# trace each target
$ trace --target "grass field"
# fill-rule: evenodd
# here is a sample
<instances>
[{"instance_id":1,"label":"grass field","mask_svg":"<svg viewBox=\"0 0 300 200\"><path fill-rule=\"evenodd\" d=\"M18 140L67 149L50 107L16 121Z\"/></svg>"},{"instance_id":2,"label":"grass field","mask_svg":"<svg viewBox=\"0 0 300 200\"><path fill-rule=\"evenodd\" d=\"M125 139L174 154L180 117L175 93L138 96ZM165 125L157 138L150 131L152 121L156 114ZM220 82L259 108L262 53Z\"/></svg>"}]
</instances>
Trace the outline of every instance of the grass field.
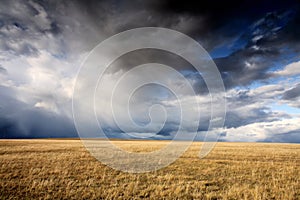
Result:
<instances>
[{"instance_id":1,"label":"grass field","mask_svg":"<svg viewBox=\"0 0 300 200\"><path fill-rule=\"evenodd\" d=\"M295 199L300 199L300 144L238 143L218 143L211 153L203 159L198 158L201 143L194 143L186 153L170 166L154 172L139 174L126 173L114 170L102 164L93 157L89 153L82 145L80 140L0 140L0 189L1 199L137 199L145 198L150 199L278 199L282 200ZM154 142L148 141L115 141L120 147L134 151L146 151L165 145L165 141Z\"/></svg>"}]
</instances>

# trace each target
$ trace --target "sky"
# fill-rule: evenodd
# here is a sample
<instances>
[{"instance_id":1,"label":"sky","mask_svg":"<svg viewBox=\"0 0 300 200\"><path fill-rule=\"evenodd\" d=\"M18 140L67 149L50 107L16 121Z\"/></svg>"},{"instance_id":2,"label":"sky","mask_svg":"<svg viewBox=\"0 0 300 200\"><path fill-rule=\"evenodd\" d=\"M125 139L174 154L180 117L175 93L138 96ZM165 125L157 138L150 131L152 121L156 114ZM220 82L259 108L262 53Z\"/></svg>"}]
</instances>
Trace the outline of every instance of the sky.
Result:
<instances>
[{"instance_id":1,"label":"sky","mask_svg":"<svg viewBox=\"0 0 300 200\"><path fill-rule=\"evenodd\" d=\"M300 142L300 3L291 0L281 1L220 1L206 0L202 1L156 0L143 1L139 0L123 1L114 0L108 1L75 1L44 1L0 0L0 138L78 137L73 121L72 106L73 89L76 82L76 76L82 63L92 49L107 38L123 31L141 27L162 27L182 32L197 41L211 56L221 74L226 90L226 115L224 127L212 131L221 135L220 141L278 142ZM104 91L98 91L97 115L108 137L122 138L141 137L151 135L151 139L172 139L179 125L180 114L176 100L176 95L181 99L190 114L188 119L193 122L195 99L202 109L197 135L200 140L207 129L210 116L209 112L210 108L209 93L201 75L186 61L173 54L153 49L145 49L124 55L113 63L103 77ZM191 84L196 93L192 98L182 89L175 95L166 88L155 85L145 85L133 95L130 104L131 115L135 123L144 125L149 123L149 107L154 104L165 107L167 118L161 127L161 109L152 109L151 116L155 121L154 125L138 128L129 125L124 113L124 97L133 82L124 83L118 93L115 104L118 115L118 123L114 122L112 113L109 109L110 101L106 97L120 77L135 66L154 62L167 64L181 73ZM171 74L164 79L172 85L178 86L185 84ZM144 79L145 73L132 74L131 80ZM156 70L149 76L158 77L161 72L160 66L154 66ZM82 108L82 116L85 117L83 97ZM183 127L183 131L189 134L189 127ZM131 134L127 134L124 128Z\"/></svg>"}]
</instances>

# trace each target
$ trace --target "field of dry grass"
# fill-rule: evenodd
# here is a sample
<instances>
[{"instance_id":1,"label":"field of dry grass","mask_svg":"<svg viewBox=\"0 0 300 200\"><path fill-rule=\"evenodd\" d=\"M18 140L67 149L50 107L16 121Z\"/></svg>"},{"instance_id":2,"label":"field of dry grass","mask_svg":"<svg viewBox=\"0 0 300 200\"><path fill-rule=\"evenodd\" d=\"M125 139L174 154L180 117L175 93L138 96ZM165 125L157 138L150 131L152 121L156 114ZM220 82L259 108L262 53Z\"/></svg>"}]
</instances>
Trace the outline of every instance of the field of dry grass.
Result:
<instances>
[{"instance_id":1,"label":"field of dry grass","mask_svg":"<svg viewBox=\"0 0 300 200\"><path fill-rule=\"evenodd\" d=\"M131 174L114 170L102 164L90 155L88 151L84 148L79 140L0 140L0 189L1 199L114 199L139 199L143 198L150 199L278 199L282 200L295 199L300 199L300 144L235 143L219 143L209 155L203 159L199 159L198 155L201 143L194 143L184 155L171 165L158 171L141 174ZM134 151L146 151L164 145L164 141L155 142L139 141L122 141L116 142L120 147Z\"/></svg>"}]
</instances>

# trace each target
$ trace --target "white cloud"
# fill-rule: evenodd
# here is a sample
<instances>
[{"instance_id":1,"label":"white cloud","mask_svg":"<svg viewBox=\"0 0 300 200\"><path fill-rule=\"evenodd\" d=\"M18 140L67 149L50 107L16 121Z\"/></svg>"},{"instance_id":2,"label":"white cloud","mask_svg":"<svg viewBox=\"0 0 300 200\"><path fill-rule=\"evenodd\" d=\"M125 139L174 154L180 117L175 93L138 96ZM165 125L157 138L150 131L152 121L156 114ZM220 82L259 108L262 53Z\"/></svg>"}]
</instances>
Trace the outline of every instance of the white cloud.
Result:
<instances>
[{"instance_id":1,"label":"white cloud","mask_svg":"<svg viewBox=\"0 0 300 200\"><path fill-rule=\"evenodd\" d=\"M47 51L41 50L39 55L34 57L28 56L30 57L21 56L17 57L10 54L10 58L0 63L7 69L7 73L0 76L1 81L0 85L8 88L14 92L16 97L19 101L23 102L30 106L42 108L51 112L55 112L61 115L66 115L71 119L71 104L70 104L73 92L74 78L81 60L81 56L76 60L69 61L56 58Z\"/></svg>"},{"instance_id":2,"label":"white cloud","mask_svg":"<svg viewBox=\"0 0 300 200\"><path fill-rule=\"evenodd\" d=\"M222 138L228 141L261 141L266 139L270 137L276 137L276 135L282 134L286 134L292 132L298 131L300 134L300 123L299 118L294 118L290 119L285 119L269 122L262 122L254 123L243 126L242 126L235 128L230 128L222 130L218 130L222 132L226 132L226 137Z\"/></svg>"},{"instance_id":3,"label":"white cloud","mask_svg":"<svg viewBox=\"0 0 300 200\"><path fill-rule=\"evenodd\" d=\"M289 64L286 66L281 70L276 71L272 73L275 76L290 76L299 75L300 73L300 61L296 62L294 62L290 64Z\"/></svg>"}]
</instances>

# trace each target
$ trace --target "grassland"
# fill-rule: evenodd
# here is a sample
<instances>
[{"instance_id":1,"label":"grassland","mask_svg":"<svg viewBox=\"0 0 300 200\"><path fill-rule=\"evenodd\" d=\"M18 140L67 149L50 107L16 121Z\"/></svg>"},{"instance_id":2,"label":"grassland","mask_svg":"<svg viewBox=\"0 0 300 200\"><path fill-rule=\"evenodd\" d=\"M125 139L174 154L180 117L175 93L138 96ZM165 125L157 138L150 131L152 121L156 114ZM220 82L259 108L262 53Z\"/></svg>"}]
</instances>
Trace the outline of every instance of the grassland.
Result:
<instances>
[{"instance_id":1,"label":"grassland","mask_svg":"<svg viewBox=\"0 0 300 200\"><path fill-rule=\"evenodd\" d=\"M114 170L102 164L93 157L89 153L82 145L80 140L0 140L0 193L2 199L139 199L143 198L150 199L278 199L282 200L295 199L300 199L300 144L235 143L219 143L209 155L203 159L199 159L198 155L201 143L194 143L184 155L171 165L158 171L141 174L132 174ZM165 145L163 141L158 142L136 141L115 141L121 147L135 152L145 151Z\"/></svg>"}]
</instances>

